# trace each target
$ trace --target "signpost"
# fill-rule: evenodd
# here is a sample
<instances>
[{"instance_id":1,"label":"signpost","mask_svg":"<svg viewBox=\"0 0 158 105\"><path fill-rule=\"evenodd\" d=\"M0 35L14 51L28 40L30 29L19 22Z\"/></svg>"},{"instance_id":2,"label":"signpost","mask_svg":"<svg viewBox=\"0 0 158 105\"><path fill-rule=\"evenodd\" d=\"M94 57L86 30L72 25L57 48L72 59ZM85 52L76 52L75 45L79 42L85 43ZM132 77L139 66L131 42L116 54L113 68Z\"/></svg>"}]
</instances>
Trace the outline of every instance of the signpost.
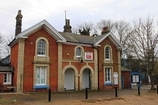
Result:
<instances>
[{"instance_id":1,"label":"signpost","mask_svg":"<svg viewBox=\"0 0 158 105\"><path fill-rule=\"evenodd\" d=\"M118 73L116 72L113 73L114 80L115 92L115 97L117 97L117 93L118 81Z\"/></svg>"},{"instance_id":2,"label":"signpost","mask_svg":"<svg viewBox=\"0 0 158 105\"><path fill-rule=\"evenodd\" d=\"M133 83L137 83L138 89L138 95L140 95L140 75L138 74L135 74L131 75L131 82Z\"/></svg>"}]
</instances>

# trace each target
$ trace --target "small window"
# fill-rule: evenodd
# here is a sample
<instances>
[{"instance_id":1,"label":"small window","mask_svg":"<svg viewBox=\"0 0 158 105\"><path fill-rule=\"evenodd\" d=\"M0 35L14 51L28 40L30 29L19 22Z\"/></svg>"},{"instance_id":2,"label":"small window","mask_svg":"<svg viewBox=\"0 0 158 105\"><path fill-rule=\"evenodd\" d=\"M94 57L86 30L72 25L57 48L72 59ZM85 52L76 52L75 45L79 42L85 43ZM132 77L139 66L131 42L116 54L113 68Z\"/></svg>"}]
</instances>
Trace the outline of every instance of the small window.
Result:
<instances>
[{"instance_id":1,"label":"small window","mask_svg":"<svg viewBox=\"0 0 158 105\"><path fill-rule=\"evenodd\" d=\"M111 68L105 68L105 83L107 84L108 83L112 83L112 77L111 72Z\"/></svg>"},{"instance_id":2,"label":"small window","mask_svg":"<svg viewBox=\"0 0 158 105\"><path fill-rule=\"evenodd\" d=\"M46 41L42 39L41 38L38 42L37 47L37 55L44 55L45 57L46 53Z\"/></svg>"},{"instance_id":3,"label":"small window","mask_svg":"<svg viewBox=\"0 0 158 105\"><path fill-rule=\"evenodd\" d=\"M45 67L36 67L36 85L46 85L46 80L47 68Z\"/></svg>"},{"instance_id":4,"label":"small window","mask_svg":"<svg viewBox=\"0 0 158 105\"><path fill-rule=\"evenodd\" d=\"M12 81L11 77L11 73L8 73L4 74L4 84L11 84L11 79Z\"/></svg>"},{"instance_id":5,"label":"small window","mask_svg":"<svg viewBox=\"0 0 158 105\"><path fill-rule=\"evenodd\" d=\"M105 50L105 59L110 60L110 47L106 47Z\"/></svg>"},{"instance_id":6,"label":"small window","mask_svg":"<svg viewBox=\"0 0 158 105\"><path fill-rule=\"evenodd\" d=\"M76 57L81 57L82 55L82 50L79 46L77 49L76 47Z\"/></svg>"}]
</instances>

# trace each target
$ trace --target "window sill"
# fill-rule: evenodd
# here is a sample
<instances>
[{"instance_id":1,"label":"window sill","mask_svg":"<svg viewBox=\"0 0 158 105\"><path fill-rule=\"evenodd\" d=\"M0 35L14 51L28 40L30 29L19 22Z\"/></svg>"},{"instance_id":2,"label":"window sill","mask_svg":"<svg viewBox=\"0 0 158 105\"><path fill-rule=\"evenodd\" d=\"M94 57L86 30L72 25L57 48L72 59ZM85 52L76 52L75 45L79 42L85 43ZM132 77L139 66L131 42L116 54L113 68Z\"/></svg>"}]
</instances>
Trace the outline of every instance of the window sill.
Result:
<instances>
[{"instance_id":1,"label":"window sill","mask_svg":"<svg viewBox=\"0 0 158 105\"><path fill-rule=\"evenodd\" d=\"M48 89L50 87L46 85L42 85L40 86L35 86L32 88L37 89Z\"/></svg>"},{"instance_id":2,"label":"window sill","mask_svg":"<svg viewBox=\"0 0 158 105\"><path fill-rule=\"evenodd\" d=\"M107 83L105 83L104 86L112 86L114 84L111 82Z\"/></svg>"},{"instance_id":3,"label":"window sill","mask_svg":"<svg viewBox=\"0 0 158 105\"><path fill-rule=\"evenodd\" d=\"M11 85L11 83L3 83L3 85Z\"/></svg>"}]
</instances>

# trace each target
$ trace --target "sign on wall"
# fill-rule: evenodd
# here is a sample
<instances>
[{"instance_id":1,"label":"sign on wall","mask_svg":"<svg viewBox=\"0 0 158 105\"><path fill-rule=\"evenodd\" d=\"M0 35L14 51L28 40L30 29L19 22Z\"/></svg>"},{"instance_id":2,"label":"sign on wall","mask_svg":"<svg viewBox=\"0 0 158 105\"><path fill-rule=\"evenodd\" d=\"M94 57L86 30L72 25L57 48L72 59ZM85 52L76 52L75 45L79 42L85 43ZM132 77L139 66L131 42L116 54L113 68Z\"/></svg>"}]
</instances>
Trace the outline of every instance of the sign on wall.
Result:
<instances>
[{"instance_id":1,"label":"sign on wall","mask_svg":"<svg viewBox=\"0 0 158 105\"><path fill-rule=\"evenodd\" d=\"M140 78L139 75L135 74L137 75L132 75L132 79L131 77L132 81L130 82L135 83L139 83L140 82Z\"/></svg>"},{"instance_id":2,"label":"sign on wall","mask_svg":"<svg viewBox=\"0 0 158 105\"><path fill-rule=\"evenodd\" d=\"M85 60L93 60L93 53L91 52L85 52Z\"/></svg>"}]
</instances>

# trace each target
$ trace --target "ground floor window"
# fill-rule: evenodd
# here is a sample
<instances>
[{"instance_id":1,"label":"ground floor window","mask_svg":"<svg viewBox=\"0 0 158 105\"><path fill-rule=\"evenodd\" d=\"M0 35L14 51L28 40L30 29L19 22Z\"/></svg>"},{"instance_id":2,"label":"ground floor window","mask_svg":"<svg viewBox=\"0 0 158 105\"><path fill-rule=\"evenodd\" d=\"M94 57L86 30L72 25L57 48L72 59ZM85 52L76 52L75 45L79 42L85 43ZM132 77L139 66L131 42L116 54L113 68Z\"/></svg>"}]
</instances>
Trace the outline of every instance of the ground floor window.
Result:
<instances>
[{"instance_id":1,"label":"ground floor window","mask_svg":"<svg viewBox=\"0 0 158 105\"><path fill-rule=\"evenodd\" d=\"M36 85L46 85L47 75L47 67L36 67Z\"/></svg>"},{"instance_id":2,"label":"ground floor window","mask_svg":"<svg viewBox=\"0 0 158 105\"><path fill-rule=\"evenodd\" d=\"M10 73L5 73L4 76L4 84L11 84L11 83L12 77L11 79L12 74Z\"/></svg>"},{"instance_id":3,"label":"ground floor window","mask_svg":"<svg viewBox=\"0 0 158 105\"><path fill-rule=\"evenodd\" d=\"M112 82L112 72L111 68L105 68L105 84L111 84Z\"/></svg>"}]
</instances>

